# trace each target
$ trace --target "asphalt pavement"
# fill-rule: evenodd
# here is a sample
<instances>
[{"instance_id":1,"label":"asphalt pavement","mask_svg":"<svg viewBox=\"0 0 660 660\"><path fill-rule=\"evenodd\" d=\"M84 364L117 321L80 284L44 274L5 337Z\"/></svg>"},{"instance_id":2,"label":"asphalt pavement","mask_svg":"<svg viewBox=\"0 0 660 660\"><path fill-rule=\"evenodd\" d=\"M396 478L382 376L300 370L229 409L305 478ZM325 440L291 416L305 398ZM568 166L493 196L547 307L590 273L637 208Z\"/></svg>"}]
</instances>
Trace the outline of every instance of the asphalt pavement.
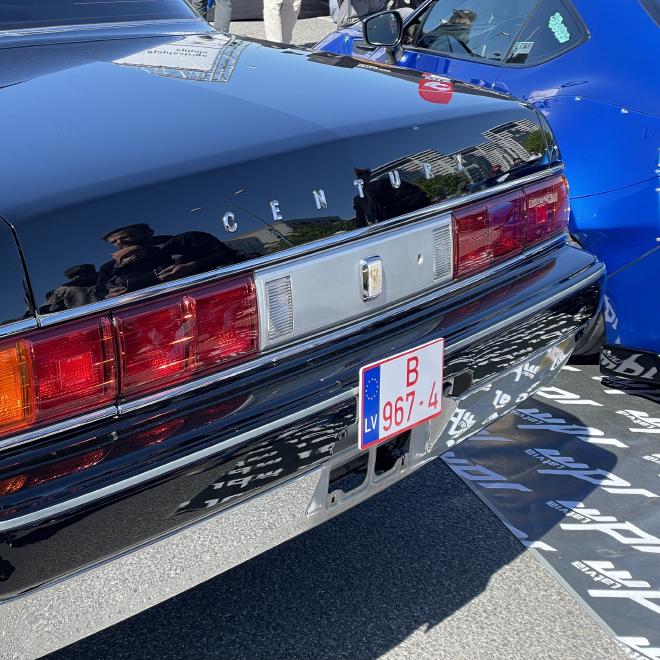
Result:
<instances>
[{"instance_id":1,"label":"asphalt pavement","mask_svg":"<svg viewBox=\"0 0 660 660\"><path fill-rule=\"evenodd\" d=\"M58 660L81 658L265 658L442 658L615 658L624 656L614 642L518 541L469 488L439 459L404 481L345 514L194 589L53 655Z\"/></svg>"}]
</instances>

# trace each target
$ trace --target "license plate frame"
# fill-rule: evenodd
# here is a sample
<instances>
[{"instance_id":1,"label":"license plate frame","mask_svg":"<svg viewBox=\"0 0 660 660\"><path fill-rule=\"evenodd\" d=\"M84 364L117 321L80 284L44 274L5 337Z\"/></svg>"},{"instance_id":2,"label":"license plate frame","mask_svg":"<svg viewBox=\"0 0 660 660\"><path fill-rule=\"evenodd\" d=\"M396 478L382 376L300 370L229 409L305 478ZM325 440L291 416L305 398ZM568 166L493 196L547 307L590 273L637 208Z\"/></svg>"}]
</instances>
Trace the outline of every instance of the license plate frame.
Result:
<instances>
[{"instance_id":1,"label":"license plate frame","mask_svg":"<svg viewBox=\"0 0 660 660\"><path fill-rule=\"evenodd\" d=\"M358 446L361 451L378 445L442 414L442 397L444 362L444 338L439 338L366 365L360 368L358 395ZM415 380L411 383L411 374L415 374Z\"/></svg>"}]
</instances>

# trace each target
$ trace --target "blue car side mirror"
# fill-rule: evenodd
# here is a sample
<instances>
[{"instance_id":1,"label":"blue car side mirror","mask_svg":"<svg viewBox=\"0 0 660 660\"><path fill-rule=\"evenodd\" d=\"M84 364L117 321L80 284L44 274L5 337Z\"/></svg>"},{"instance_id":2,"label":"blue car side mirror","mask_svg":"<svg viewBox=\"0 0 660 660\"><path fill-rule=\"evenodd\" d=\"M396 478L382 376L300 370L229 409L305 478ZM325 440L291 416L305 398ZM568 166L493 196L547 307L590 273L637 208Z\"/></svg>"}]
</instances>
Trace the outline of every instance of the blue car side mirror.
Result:
<instances>
[{"instance_id":1,"label":"blue car side mirror","mask_svg":"<svg viewBox=\"0 0 660 660\"><path fill-rule=\"evenodd\" d=\"M363 32L364 40L370 47L380 47L395 48L400 44L403 36L403 24L401 16L397 11L387 11L369 16L363 19Z\"/></svg>"}]
</instances>

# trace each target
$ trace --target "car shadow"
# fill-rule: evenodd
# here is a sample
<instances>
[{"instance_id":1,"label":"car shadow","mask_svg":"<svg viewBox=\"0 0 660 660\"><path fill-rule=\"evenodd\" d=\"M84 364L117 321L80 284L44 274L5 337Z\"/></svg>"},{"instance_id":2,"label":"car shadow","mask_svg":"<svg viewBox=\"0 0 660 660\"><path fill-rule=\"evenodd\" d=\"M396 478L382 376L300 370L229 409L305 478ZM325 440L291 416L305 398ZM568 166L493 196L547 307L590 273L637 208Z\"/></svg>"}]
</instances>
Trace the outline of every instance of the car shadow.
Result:
<instances>
[{"instance_id":1,"label":"car shadow","mask_svg":"<svg viewBox=\"0 0 660 660\"><path fill-rule=\"evenodd\" d=\"M524 553L524 547L454 472L443 461L437 461L354 509L195 588L50 656L54 659L122 657L323 658L376 658L388 652L420 628L430 629L458 611L485 590L494 574ZM488 440L500 438L502 457L497 478L484 479L491 493L500 482L502 496L525 498L530 494L510 485L527 483L525 472L507 476L506 452L535 443L535 430L524 433L517 428L520 418L510 414L488 429ZM615 454L602 447L589 445L591 463L609 472L616 462ZM550 516L536 516L533 536L528 533L527 542L540 539L562 516L552 510ZM543 402L529 402L569 424L582 425L580 419ZM597 485L575 479L570 499L584 499ZM148 585L136 585L136 589L149 589ZM538 495L529 500L538 504Z\"/></svg>"}]
</instances>

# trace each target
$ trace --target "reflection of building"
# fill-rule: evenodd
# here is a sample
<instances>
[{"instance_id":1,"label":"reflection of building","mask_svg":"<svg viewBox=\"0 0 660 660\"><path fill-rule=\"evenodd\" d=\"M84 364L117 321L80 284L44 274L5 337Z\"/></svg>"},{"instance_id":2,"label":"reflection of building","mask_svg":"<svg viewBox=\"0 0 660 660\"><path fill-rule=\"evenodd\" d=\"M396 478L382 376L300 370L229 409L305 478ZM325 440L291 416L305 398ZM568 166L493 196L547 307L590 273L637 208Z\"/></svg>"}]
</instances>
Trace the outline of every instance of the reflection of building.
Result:
<instances>
[{"instance_id":1,"label":"reflection of building","mask_svg":"<svg viewBox=\"0 0 660 660\"><path fill-rule=\"evenodd\" d=\"M280 230L279 225L283 223L277 223L276 227L286 238L292 245L302 245L314 240L318 240L339 233L351 230L355 228L354 220L350 219L342 219L337 216L325 216L316 218L295 219L286 222L286 231Z\"/></svg>"},{"instance_id":2,"label":"reflection of building","mask_svg":"<svg viewBox=\"0 0 660 660\"><path fill-rule=\"evenodd\" d=\"M427 149L375 168L371 171L372 179L382 176L393 170L397 170L402 178L410 182L426 176L424 168L430 166L432 177L454 174L460 171L472 182L477 182L490 177L496 172L503 173L515 166L533 159L534 155L529 151L526 144L531 135L541 131L538 125L527 119L505 123L484 132L485 141L479 144L464 149L454 154L444 154L432 149Z\"/></svg>"},{"instance_id":3,"label":"reflection of building","mask_svg":"<svg viewBox=\"0 0 660 660\"><path fill-rule=\"evenodd\" d=\"M241 254L254 255L261 256L275 251L281 247L281 237L288 238L294 231L289 222L279 221L250 232L243 233L239 238L231 238L224 241L227 245Z\"/></svg>"},{"instance_id":4,"label":"reflection of building","mask_svg":"<svg viewBox=\"0 0 660 660\"><path fill-rule=\"evenodd\" d=\"M407 179L419 178L419 174L423 171L424 163L430 164L434 176L454 173L456 170L456 160L449 155L444 155L435 150L429 149L411 155L372 170L372 176L376 177L393 169L398 170L402 176ZM405 176L405 174L413 175L415 176Z\"/></svg>"},{"instance_id":5,"label":"reflection of building","mask_svg":"<svg viewBox=\"0 0 660 660\"><path fill-rule=\"evenodd\" d=\"M149 73L165 77L213 82L227 83L234 71L241 54L250 43L224 34L185 36L176 41L142 51L115 61L115 64L135 67Z\"/></svg>"},{"instance_id":6,"label":"reflection of building","mask_svg":"<svg viewBox=\"0 0 660 660\"><path fill-rule=\"evenodd\" d=\"M280 242L279 236L269 228L265 226L252 232L243 233L239 238L225 239L227 245L241 254L253 256L262 256L278 249Z\"/></svg>"},{"instance_id":7,"label":"reflection of building","mask_svg":"<svg viewBox=\"0 0 660 660\"><path fill-rule=\"evenodd\" d=\"M515 155L515 161L520 162L525 162L530 159L531 155L524 145L526 140L531 133L539 130L539 126L529 119L525 119L503 124L483 133L484 137L498 146L503 154L508 156Z\"/></svg>"}]
</instances>

